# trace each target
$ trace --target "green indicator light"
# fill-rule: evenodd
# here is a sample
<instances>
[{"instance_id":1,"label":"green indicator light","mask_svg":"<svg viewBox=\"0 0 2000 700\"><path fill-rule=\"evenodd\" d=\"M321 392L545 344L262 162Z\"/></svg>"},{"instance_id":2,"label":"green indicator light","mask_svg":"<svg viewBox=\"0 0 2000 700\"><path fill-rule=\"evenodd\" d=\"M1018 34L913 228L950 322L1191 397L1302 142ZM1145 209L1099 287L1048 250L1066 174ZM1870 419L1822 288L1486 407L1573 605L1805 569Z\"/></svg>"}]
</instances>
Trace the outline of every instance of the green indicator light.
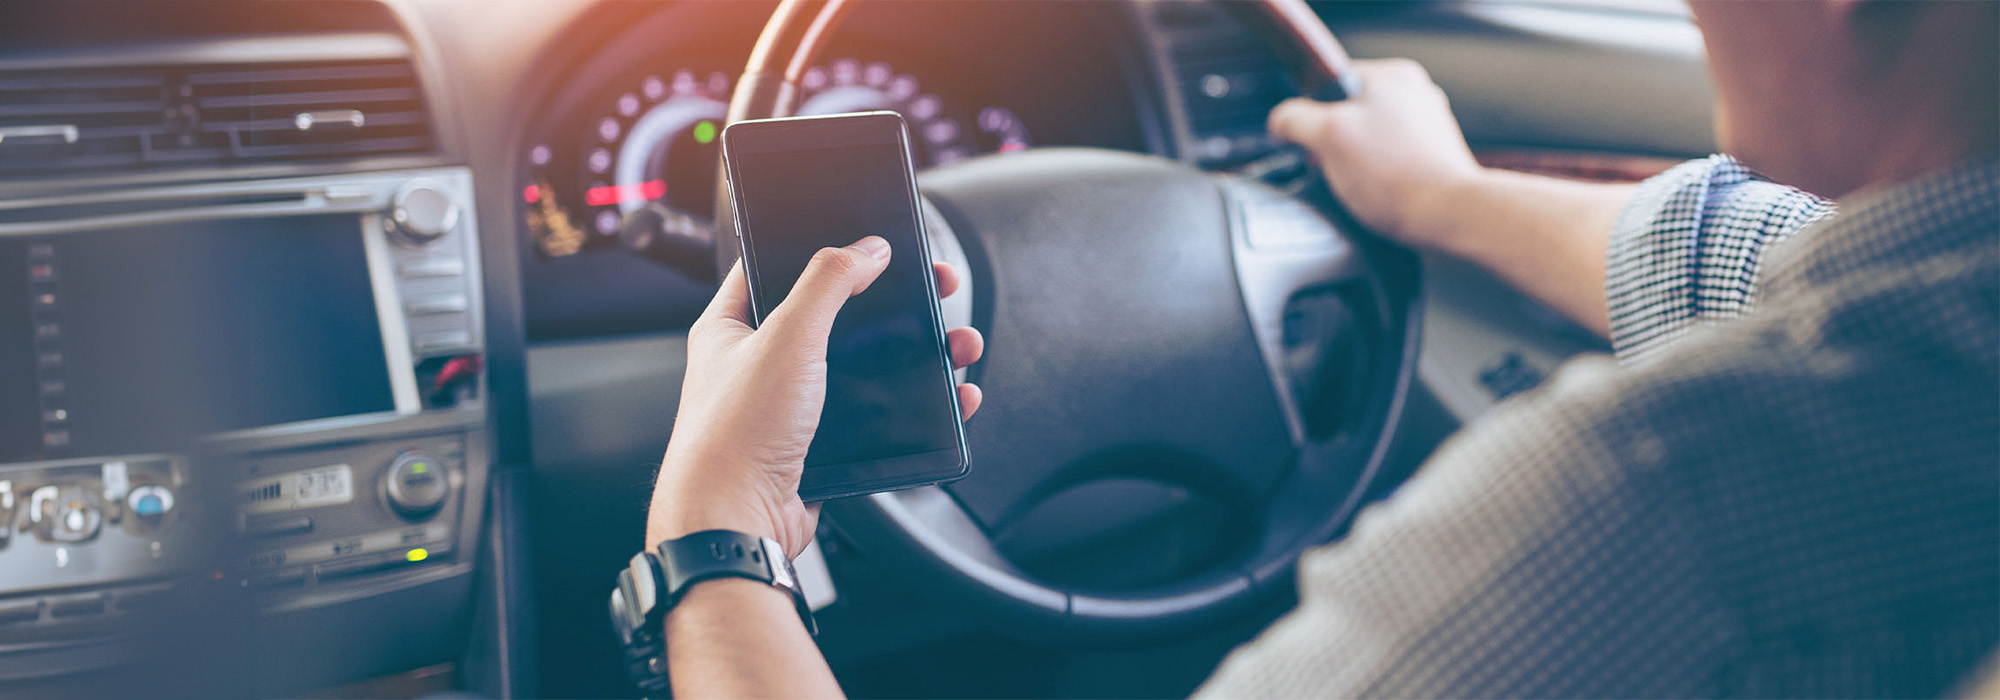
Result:
<instances>
[{"instance_id":1,"label":"green indicator light","mask_svg":"<svg viewBox=\"0 0 2000 700\"><path fill-rule=\"evenodd\" d=\"M428 553L427 549L421 548L416 548L409 550L406 554L407 560L411 562L420 562L428 558Z\"/></svg>"},{"instance_id":2,"label":"green indicator light","mask_svg":"<svg viewBox=\"0 0 2000 700\"><path fill-rule=\"evenodd\" d=\"M428 470L428 464L425 462L419 462L412 464L411 468L413 474L425 474Z\"/></svg>"},{"instance_id":3,"label":"green indicator light","mask_svg":"<svg viewBox=\"0 0 2000 700\"><path fill-rule=\"evenodd\" d=\"M714 122L709 120L704 120L697 123L693 129L693 135L696 141L700 144L708 144L714 141L717 135L717 128Z\"/></svg>"}]
</instances>

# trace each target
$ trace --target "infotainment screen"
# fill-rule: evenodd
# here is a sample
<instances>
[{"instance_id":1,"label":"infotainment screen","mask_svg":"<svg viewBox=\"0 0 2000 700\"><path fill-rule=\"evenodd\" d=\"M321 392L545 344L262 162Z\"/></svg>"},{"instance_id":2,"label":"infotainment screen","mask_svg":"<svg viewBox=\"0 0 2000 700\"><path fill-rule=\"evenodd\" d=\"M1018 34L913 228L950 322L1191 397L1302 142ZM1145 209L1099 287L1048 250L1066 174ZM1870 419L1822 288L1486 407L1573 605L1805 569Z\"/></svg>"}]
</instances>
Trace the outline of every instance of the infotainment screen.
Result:
<instances>
[{"instance_id":1,"label":"infotainment screen","mask_svg":"<svg viewBox=\"0 0 2000 700\"><path fill-rule=\"evenodd\" d=\"M394 409L390 377L359 220L352 215L213 220L139 228L0 239L0 323L6 323L0 354L0 457L9 460L172 451L213 432ZM30 388L22 402L14 387Z\"/></svg>"}]
</instances>

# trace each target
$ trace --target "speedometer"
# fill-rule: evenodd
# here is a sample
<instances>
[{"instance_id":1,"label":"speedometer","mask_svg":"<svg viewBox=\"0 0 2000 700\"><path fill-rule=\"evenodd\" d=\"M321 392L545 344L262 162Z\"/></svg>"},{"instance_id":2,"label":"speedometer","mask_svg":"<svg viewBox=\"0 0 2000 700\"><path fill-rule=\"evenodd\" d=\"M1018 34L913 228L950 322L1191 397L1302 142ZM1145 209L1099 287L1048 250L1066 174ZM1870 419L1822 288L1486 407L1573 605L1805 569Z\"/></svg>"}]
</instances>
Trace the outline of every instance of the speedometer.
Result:
<instances>
[{"instance_id":1,"label":"speedometer","mask_svg":"<svg viewBox=\"0 0 2000 700\"><path fill-rule=\"evenodd\" d=\"M710 214L715 202L719 139L732 80L727 72L682 69L643 75L608 93L566 139L551 139L531 145L527 155L532 176L522 192L535 249L543 257L563 257L598 247L623 247L692 272L701 267L714 239ZM887 109L903 114L910 127L918 167L947 164L981 154L1021 150L1031 145L1026 127L1005 107L988 107L968 115L937 94L926 91L918 79L883 62L841 59L809 68L802 77L800 114L809 115Z\"/></svg>"}]
</instances>

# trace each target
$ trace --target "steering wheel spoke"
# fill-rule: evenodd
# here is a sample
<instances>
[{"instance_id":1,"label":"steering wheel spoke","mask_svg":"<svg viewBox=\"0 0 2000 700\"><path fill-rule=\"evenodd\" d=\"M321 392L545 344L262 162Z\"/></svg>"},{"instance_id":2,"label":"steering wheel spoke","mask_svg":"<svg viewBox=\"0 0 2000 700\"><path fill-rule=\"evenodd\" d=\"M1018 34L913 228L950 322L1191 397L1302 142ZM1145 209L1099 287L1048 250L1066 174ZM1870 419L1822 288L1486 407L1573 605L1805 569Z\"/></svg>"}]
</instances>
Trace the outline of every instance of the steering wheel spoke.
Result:
<instances>
[{"instance_id":1,"label":"steering wheel spoke","mask_svg":"<svg viewBox=\"0 0 2000 700\"><path fill-rule=\"evenodd\" d=\"M1366 332L1355 323L1356 316L1368 317L1349 308L1330 312L1300 306L1300 296L1311 291L1331 295L1331 303L1351 305L1371 298L1366 292L1369 269L1356 245L1311 205L1275 189L1246 179L1219 177L1232 210L1231 246L1240 290L1261 353L1285 411L1287 424L1295 444L1304 445L1312 437L1307 425L1307 400L1293 375L1297 373L1288 356L1296 347L1311 342L1353 342L1352 338L1323 339L1320 335ZM1320 320L1307 317L1338 314L1338 321L1318 324L1344 327L1317 329L1304 327Z\"/></svg>"}]
</instances>

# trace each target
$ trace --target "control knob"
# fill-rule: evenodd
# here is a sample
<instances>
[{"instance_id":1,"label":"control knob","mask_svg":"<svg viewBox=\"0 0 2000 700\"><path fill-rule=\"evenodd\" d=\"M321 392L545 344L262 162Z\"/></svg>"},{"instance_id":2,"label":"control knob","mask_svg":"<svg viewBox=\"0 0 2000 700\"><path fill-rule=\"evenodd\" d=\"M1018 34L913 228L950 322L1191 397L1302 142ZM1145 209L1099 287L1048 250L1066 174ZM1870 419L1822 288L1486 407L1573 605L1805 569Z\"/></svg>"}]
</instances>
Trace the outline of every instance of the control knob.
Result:
<instances>
[{"instance_id":1,"label":"control knob","mask_svg":"<svg viewBox=\"0 0 2000 700\"><path fill-rule=\"evenodd\" d=\"M96 502L95 495L77 486L61 486L49 485L38 488L31 494L29 518L39 537L45 541L70 543L87 541L97 535L103 520L103 512Z\"/></svg>"},{"instance_id":2,"label":"control knob","mask_svg":"<svg viewBox=\"0 0 2000 700\"><path fill-rule=\"evenodd\" d=\"M416 521L430 517L441 508L449 490L449 476L443 465L431 455L421 451L407 451L398 455L384 474L384 491L389 504L405 519Z\"/></svg>"},{"instance_id":3,"label":"control knob","mask_svg":"<svg viewBox=\"0 0 2000 700\"><path fill-rule=\"evenodd\" d=\"M401 241L416 246L425 245L445 235L456 227L462 209L455 197L440 184L428 181L418 180L407 184L394 195L384 226L387 231Z\"/></svg>"},{"instance_id":4,"label":"control knob","mask_svg":"<svg viewBox=\"0 0 2000 700\"><path fill-rule=\"evenodd\" d=\"M161 485L148 484L136 487L131 490L126 499L128 507L135 516L142 528L151 529L159 526L174 506L174 497L172 491Z\"/></svg>"}]
</instances>

